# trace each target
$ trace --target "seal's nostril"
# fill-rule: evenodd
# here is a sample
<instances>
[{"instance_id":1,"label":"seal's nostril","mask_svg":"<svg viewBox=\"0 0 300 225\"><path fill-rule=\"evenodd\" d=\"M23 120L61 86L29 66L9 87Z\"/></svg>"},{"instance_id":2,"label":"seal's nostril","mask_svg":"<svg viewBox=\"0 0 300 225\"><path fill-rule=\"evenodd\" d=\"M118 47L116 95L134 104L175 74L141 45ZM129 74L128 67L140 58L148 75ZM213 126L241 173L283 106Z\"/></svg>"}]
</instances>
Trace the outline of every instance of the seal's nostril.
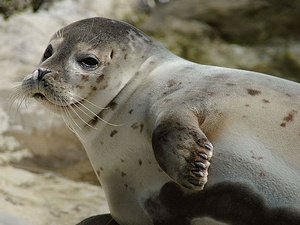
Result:
<instances>
[{"instance_id":1,"label":"seal's nostril","mask_svg":"<svg viewBox=\"0 0 300 225\"><path fill-rule=\"evenodd\" d=\"M50 70L44 70L38 69L38 73L37 80L40 81L41 81L43 77L47 74L51 72Z\"/></svg>"}]
</instances>

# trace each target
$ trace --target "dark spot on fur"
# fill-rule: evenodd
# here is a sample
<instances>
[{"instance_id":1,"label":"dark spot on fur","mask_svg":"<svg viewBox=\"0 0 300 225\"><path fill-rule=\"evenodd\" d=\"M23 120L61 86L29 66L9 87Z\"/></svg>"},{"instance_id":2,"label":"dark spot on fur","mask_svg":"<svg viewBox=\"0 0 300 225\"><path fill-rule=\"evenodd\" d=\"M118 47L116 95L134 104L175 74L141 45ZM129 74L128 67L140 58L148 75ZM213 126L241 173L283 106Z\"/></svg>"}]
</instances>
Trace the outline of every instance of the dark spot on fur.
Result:
<instances>
[{"instance_id":1,"label":"dark spot on fur","mask_svg":"<svg viewBox=\"0 0 300 225\"><path fill-rule=\"evenodd\" d=\"M93 128L97 123L98 121L98 117L96 116L89 122L89 126L90 124Z\"/></svg>"},{"instance_id":2,"label":"dark spot on fur","mask_svg":"<svg viewBox=\"0 0 300 225\"><path fill-rule=\"evenodd\" d=\"M128 188L128 184L124 184L124 187L127 188Z\"/></svg>"},{"instance_id":3,"label":"dark spot on fur","mask_svg":"<svg viewBox=\"0 0 300 225\"><path fill-rule=\"evenodd\" d=\"M113 130L110 134L110 137L112 137L119 132L117 130Z\"/></svg>"},{"instance_id":4,"label":"dark spot on fur","mask_svg":"<svg viewBox=\"0 0 300 225\"><path fill-rule=\"evenodd\" d=\"M182 88L182 84L181 80L180 82L177 82L173 80L169 80L166 85L169 89L164 92L163 91L163 95L167 95L171 94L176 91L181 89Z\"/></svg>"},{"instance_id":5,"label":"dark spot on fur","mask_svg":"<svg viewBox=\"0 0 300 225\"><path fill-rule=\"evenodd\" d=\"M127 113L132 114L133 110L132 108L131 110Z\"/></svg>"},{"instance_id":6,"label":"dark spot on fur","mask_svg":"<svg viewBox=\"0 0 300 225\"><path fill-rule=\"evenodd\" d=\"M299 112L295 110L291 110L288 114L288 115L283 118L283 122L279 125L282 127L286 127L287 123L293 122L294 120L295 115Z\"/></svg>"},{"instance_id":7,"label":"dark spot on fur","mask_svg":"<svg viewBox=\"0 0 300 225\"><path fill-rule=\"evenodd\" d=\"M140 132L142 132L144 127L144 124L142 122L140 125Z\"/></svg>"},{"instance_id":8,"label":"dark spot on fur","mask_svg":"<svg viewBox=\"0 0 300 225\"><path fill-rule=\"evenodd\" d=\"M81 80L85 81L89 81L89 76L87 75L81 75Z\"/></svg>"},{"instance_id":9,"label":"dark spot on fur","mask_svg":"<svg viewBox=\"0 0 300 225\"><path fill-rule=\"evenodd\" d=\"M270 103L270 101L269 100L263 99L263 102L266 103Z\"/></svg>"},{"instance_id":10,"label":"dark spot on fur","mask_svg":"<svg viewBox=\"0 0 300 225\"><path fill-rule=\"evenodd\" d=\"M120 159L120 160L123 164L125 161L124 159Z\"/></svg>"},{"instance_id":11,"label":"dark spot on fur","mask_svg":"<svg viewBox=\"0 0 300 225\"><path fill-rule=\"evenodd\" d=\"M103 167L100 167L100 170L103 171L104 170Z\"/></svg>"},{"instance_id":12,"label":"dark spot on fur","mask_svg":"<svg viewBox=\"0 0 300 225\"><path fill-rule=\"evenodd\" d=\"M283 120L287 122L290 122L294 120L294 115L298 113L297 112L296 110L292 110L291 113L290 111L286 117L285 116Z\"/></svg>"},{"instance_id":13,"label":"dark spot on fur","mask_svg":"<svg viewBox=\"0 0 300 225\"><path fill-rule=\"evenodd\" d=\"M261 91L252 89L247 89L248 94L252 95L253 96L261 94Z\"/></svg>"},{"instance_id":14,"label":"dark spot on fur","mask_svg":"<svg viewBox=\"0 0 300 225\"><path fill-rule=\"evenodd\" d=\"M226 83L227 86L236 86L236 84L232 83Z\"/></svg>"},{"instance_id":15,"label":"dark spot on fur","mask_svg":"<svg viewBox=\"0 0 300 225\"><path fill-rule=\"evenodd\" d=\"M138 160L140 167L142 164L142 160L140 158L139 161Z\"/></svg>"},{"instance_id":16,"label":"dark spot on fur","mask_svg":"<svg viewBox=\"0 0 300 225\"><path fill-rule=\"evenodd\" d=\"M128 59L127 58L127 52L124 56L124 60Z\"/></svg>"},{"instance_id":17,"label":"dark spot on fur","mask_svg":"<svg viewBox=\"0 0 300 225\"><path fill-rule=\"evenodd\" d=\"M122 172L121 171L121 176L124 177L126 176L126 173Z\"/></svg>"},{"instance_id":18,"label":"dark spot on fur","mask_svg":"<svg viewBox=\"0 0 300 225\"><path fill-rule=\"evenodd\" d=\"M251 105L247 104L246 103L245 107L249 107Z\"/></svg>"},{"instance_id":19,"label":"dark spot on fur","mask_svg":"<svg viewBox=\"0 0 300 225\"><path fill-rule=\"evenodd\" d=\"M118 104L114 101L111 101L107 106L109 109L114 110Z\"/></svg>"},{"instance_id":20,"label":"dark spot on fur","mask_svg":"<svg viewBox=\"0 0 300 225\"><path fill-rule=\"evenodd\" d=\"M96 83L100 83L104 78L104 75L103 74L101 75L96 79Z\"/></svg>"},{"instance_id":21,"label":"dark spot on fur","mask_svg":"<svg viewBox=\"0 0 300 225\"><path fill-rule=\"evenodd\" d=\"M144 127L144 124L142 123L136 122L130 126L132 127L130 128L134 129L134 130L139 128L140 130L140 132L142 132Z\"/></svg>"},{"instance_id":22,"label":"dark spot on fur","mask_svg":"<svg viewBox=\"0 0 300 225\"><path fill-rule=\"evenodd\" d=\"M93 86L92 89L94 91L98 90L97 89L97 87Z\"/></svg>"},{"instance_id":23,"label":"dark spot on fur","mask_svg":"<svg viewBox=\"0 0 300 225\"><path fill-rule=\"evenodd\" d=\"M262 177L266 177L266 174L264 172L260 172L259 176Z\"/></svg>"},{"instance_id":24,"label":"dark spot on fur","mask_svg":"<svg viewBox=\"0 0 300 225\"><path fill-rule=\"evenodd\" d=\"M135 122L135 123L131 125L132 130L133 129L135 129L139 128L139 122Z\"/></svg>"}]
</instances>

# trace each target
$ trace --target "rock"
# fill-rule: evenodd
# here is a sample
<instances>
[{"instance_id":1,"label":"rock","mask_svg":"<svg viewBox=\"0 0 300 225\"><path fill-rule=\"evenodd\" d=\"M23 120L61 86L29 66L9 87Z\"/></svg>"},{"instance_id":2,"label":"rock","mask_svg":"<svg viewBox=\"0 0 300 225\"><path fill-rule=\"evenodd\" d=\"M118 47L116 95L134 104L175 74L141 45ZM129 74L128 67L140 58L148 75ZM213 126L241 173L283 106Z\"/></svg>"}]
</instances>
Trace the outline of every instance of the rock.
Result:
<instances>
[{"instance_id":1,"label":"rock","mask_svg":"<svg viewBox=\"0 0 300 225\"><path fill-rule=\"evenodd\" d=\"M0 4L0 14L3 14L5 18L7 18L15 13L23 10L31 6L31 0L11 0L9 1L1 1Z\"/></svg>"},{"instance_id":2,"label":"rock","mask_svg":"<svg viewBox=\"0 0 300 225\"><path fill-rule=\"evenodd\" d=\"M31 225L28 222L17 217L7 214L0 212L0 217L1 225L17 225L15 224L22 225Z\"/></svg>"},{"instance_id":3,"label":"rock","mask_svg":"<svg viewBox=\"0 0 300 225\"><path fill-rule=\"evenodd\" d=\"M186 59L200 63L251 70L276 75L300 82L300 26L298 26L300 5L300 1L261 0L254 1L250 0L234 1L236 0L218 0L214 1L196 0L187 0L185 1L171 1L166 4L160 4L150 11L149 15L143 19L143 23L136 24L143 30L153 35L156 39L165 44L167 48Z\"/></svg>"},{"instance_id":4,"label":"rock","mask_svg":"<svg viewBox=\"0 0 300 225\"><path fill-rule=\"evenodd\" d=\"M159 23L158 17L159 18L171 16L181 20L195 21L199 21L212 27L217 32L220 37L230 43L247 44L252 44L263 43L267 40L280 37L287 39L300 37L300 28L297 21L300 21L299 9L300 11L300 1L289 0L285 1L275 0L242 0L238 1L232 0L217 0L213 1L197 0L188 0L186 1L173 1L169 4L159 5L158 6L151 16L156 22L156 26L160 26L165 23ZM180 8L180 13L177 12Z\"/></svg>"},{"instance_id":5,"label":"rock","mask_svg":"<svg viewBox=\"0 0 300 225\"><path fill-rule=\"evenodd\" d=\"M0 221L0 225L15 225L19 223L13 223L9 222L22 220L24 224L37 225L51 225L55 224L66 225L75 224L87 217L101 213L107 213L108 209L102 189L97 186L81 182L76 182L60 177L56 174L51 173L35 174L19 169L8 166L0 166L0 206L1 204Z\"/></svg>"}]
</instances>

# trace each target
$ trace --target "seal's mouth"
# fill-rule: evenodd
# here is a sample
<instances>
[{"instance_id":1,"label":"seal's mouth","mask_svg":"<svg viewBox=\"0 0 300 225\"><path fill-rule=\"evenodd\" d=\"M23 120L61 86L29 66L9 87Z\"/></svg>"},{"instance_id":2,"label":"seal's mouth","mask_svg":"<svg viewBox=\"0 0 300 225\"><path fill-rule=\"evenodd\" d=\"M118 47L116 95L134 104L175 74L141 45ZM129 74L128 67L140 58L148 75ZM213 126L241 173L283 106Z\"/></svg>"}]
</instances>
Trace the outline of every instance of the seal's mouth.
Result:
<instances>
[{"instance_id":1,"label":"seal's mouth","mask_svg":"<svg viewBox=\"0 0 300 225\"><path fill-rule=\"evenodd\" d=\"M32 95L33 98L40 102L46 102L51 105L54 105L56 107L77 107L84 104L85 100L84 98L81 100L77 100L73 102L62 101L61 104L57 104L57 102L50 101L52 100L48 98L43 94L38 92ZM59 99L58 96L57 99ZM63 99L62 97L61 99ZM66 104L63 104L64 103Z\"/></svg>"}]
</instances>

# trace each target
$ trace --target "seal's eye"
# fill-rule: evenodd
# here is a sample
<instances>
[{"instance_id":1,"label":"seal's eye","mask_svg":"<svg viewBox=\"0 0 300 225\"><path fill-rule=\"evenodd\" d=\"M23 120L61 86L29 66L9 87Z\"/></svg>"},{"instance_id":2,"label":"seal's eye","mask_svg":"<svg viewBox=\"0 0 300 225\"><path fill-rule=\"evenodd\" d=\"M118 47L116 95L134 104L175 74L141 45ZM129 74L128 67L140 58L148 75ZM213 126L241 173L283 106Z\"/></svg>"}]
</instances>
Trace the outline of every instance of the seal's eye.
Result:
<instances>
[{"instance_id":1,"label":"seal's eye","mask_svg":"<svg viewBox=\"0 0 300 225\"><path fill-rule=\"evenodd\" d=\"M93 57L87 57L85 58L84 58L78 61L78 62L81 66L82 67L85 69L93 69L97 68L97 67L99 63L97 59Z\"/></svg>"},{"instance_id":2,"label":"seal's eye","mask_svg":"<svg viewBox=\"0 0 300 225\"><path fill-rule=\"evenodd\" d=\"M46 49L43 56L43 61L47 59L52 56L53 52L52 44L51 46L50 44Z\"/></svg>"}]
</instances>

